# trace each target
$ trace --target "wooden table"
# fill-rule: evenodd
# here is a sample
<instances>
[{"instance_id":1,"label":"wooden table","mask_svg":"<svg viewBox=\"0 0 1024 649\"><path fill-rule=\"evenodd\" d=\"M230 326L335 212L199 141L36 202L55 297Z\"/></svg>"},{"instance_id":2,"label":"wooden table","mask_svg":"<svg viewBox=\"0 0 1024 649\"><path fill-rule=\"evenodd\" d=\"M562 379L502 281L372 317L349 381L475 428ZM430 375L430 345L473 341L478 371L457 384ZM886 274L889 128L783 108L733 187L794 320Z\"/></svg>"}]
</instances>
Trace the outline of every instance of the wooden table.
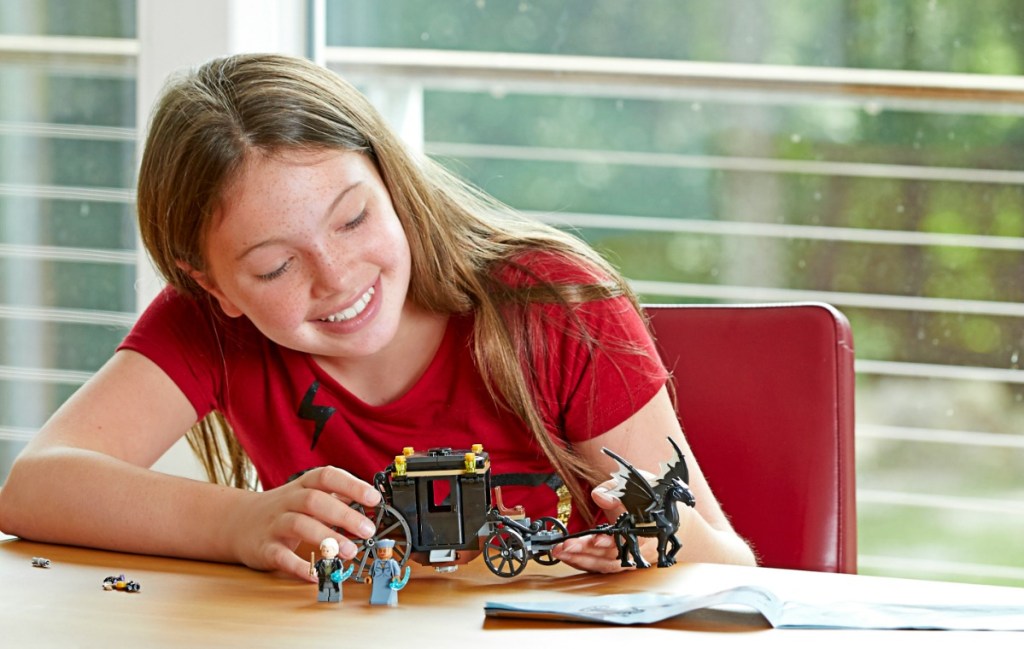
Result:
<instances>
[{"instance_id":1,"label":"wooden table","mask_svg":"<svg viewBox=\"0 0 1024 649\"><path fill-rule=\"evenodd\" d=\"M235 566L5 540L0 543L0 647L91 647L118 648L179 647L370 647L387 644L390 649L601 647L635 649L651 647L786 646L837 646L842 641L901 643L931 647L1024 646L1024 633L914 631L774 630L755 612L700 611L639 628L484 617L485 601L527 601L639 591L674 593L711 592L749 583L769 587L783 597L808 601L849 598L926 603L986 601L1024 606L1024 589L742 567L695 564L601 576L575 572L564 566L545 567L531 563L524 574L508 580L492 575L480 559L447 575L417 566L397 608L368 606L368 586L345 582L342 604L317 604L315 585ZM103 591L103 578L122 573L141 584L141 593ZM36 555L50 559L53 567L44 570L30 565Z\"/></svg>"}]
</instances>

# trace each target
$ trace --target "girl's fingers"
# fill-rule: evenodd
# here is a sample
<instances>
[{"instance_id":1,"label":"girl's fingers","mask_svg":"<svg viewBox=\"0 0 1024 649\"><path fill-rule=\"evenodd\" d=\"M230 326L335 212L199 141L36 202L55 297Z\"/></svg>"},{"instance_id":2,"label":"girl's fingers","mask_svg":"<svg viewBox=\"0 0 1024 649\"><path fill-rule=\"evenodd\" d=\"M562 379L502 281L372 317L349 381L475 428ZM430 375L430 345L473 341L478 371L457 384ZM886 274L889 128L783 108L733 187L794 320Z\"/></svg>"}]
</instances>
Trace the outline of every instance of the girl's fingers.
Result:
<instances>
[{"instance_id":1,"label":"girl's fingers","mask_svg":"<svg viewBox=\"0 0 1024 649\"><path fill-rule=\"evenodd\" d=\"M376 527L373 521L350 507L339 502L341 508L334 507L330 514L325 514L321 519L327 523L336 526L352 535L365 539L372 537L376 531Z\"/></svg>"},{"instance_id":2,"label":"girl's fingers","mask_svg":"<svg viewBox=\"0 0 1024 649\"><path fill-rule=\"evenodd\" d=\"M610 535L600 534L602 535L594 535L592 543L595 548L600 548L605 549L612 548L616 548L614 538Z\"/></svg>"},{"instance_id":3,"label":"girl's fingers","mask_svg":"<svg viewBox=\"0 0 1024 649\"><path fill-rule=\"evenodd\" d=\"M592 498L597 505L607 512L621 507L621 504L617 497L612 496L608 488L603 485L599 485L592 490Z\"/></svg>"},{"instance_id":4,"label":"girl's fingers","mask_svg":"<svg viewBox=\"0 0 1024 649\"><path fill-rule=\"evenodd\" d=\"M610 551L615 552L615 543L612 535L602 534L593 534L593 535L571 539L564 542L556 547L562 552L574 554L581 553L605 555Z\"/></svg>"},{"instance_id":5,"label":"girl's fingers","mask_svg":"<svg viewBox=\"0 0 1024 649\"><path fill-rule=\"evenodd\" d=\"M605 534L596 534L588 536L569 540L552 549L552 556L577 569L591 572L606 573L618 572L627 569L622 567L618 549L612 536ZM641 552L647 560L653 563L656 559L656 544L652 538L640 538Z\"/></svg>"},{"instance_id":6,"label":"girl's fingers","mask_svg":"<svg viewBox=\"0 0 1024 649\"><path fill-rule=\"evenodd\" d=\"M298 481L304 487L318 490L335 495L346 503L356 502L369 507L379 504L380 500L380 493L371 485L361 480L344 470L328 466L312 470L304 474Z\"/></svg>"},{"instance_id":7,"label":"girl's fingers","mask_svg":"<svg viewBox=\"0 0 1024 649\"><path fill-rule=\"evenodd\" d=\"M308 560L301 558L294 553L283 546L279 545L274 553L273 564L277 570L285 574L307 581L316 581L309 573L310 567Z\"/></svg>"},{"instance_id":8,"label":"girl's fingers","mask_svg":"<svg viewBox=\"0 0 1024 649\"><path fill-rule=\"evenodd\" d=\"M607 559L587 556L571 557L560 560L575 569L586 572L607 574L622 571L623 569L617 561L608 561Z\"/></svg>"},{"instance_id":9,"label":"girl's fingers","mask_svg":"<svg viewBox=\"0 0 1024 649\"><path fill-rule=\"evenodd\" d=\"M610 521L615 521L625 510L620 500L617 496L611 494L617 489L614 481L607 481L594 487L591 493L592 499L597 506L604 511L606 519Z\"/></svg>"},{"instance_id":10,"label":"girl's fingers","mask_svg":"<svg viewBox=\"0 0 1024 649\"><path fill-rule=\"evenodd\" d=\"M345 559L351 559L358 551L358 546L335 530L316 519L309 516L298 516L292 532L284 534L281 540L287 546L292 539L306 543L317 548L324 538L332 537L339 542L339 556Z\"/></svg>"},{"instance_id":11,"label":"girl's fingers","mask_svg":"<svg viewBox=\"0 0 1024 649\"><path fill-rule=\"evenodd\" d=\"M552 551L552 555L557 559L576 569L590 572L605 573L617 572L623 570L614 551L610 554L602 549L595 548L591 545L587 545L580 549L566 548L559 546Z\"/></svg>"},{"instance_id":12,"label":"girl's fingers","mask_svg":"<svg viewBox=\"0 0 1024 649\"><path fill-rule=\"evenodd\" d=\"M332 467L325 467L308 472L297 481L302 490L294 497L301 499L293 505L294 510L341 529L348 533L361 538L370 538L376 531L373 521L349 506L349 502L357 502L368 507L376 506L380 501L380 493L371 486L355 478L343 470Z\"/></svg>"}]
</instances>

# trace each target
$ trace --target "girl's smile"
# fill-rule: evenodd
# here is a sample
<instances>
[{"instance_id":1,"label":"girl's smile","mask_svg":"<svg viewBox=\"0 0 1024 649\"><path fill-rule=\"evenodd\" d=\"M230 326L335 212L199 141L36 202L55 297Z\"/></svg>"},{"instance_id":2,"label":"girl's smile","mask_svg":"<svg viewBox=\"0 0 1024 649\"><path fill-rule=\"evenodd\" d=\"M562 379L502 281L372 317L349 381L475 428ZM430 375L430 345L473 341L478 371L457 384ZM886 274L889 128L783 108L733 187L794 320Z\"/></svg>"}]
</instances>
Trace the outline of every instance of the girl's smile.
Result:
<instances>
[{"instance_id":1,"label":"girl's smile","mask_svg":"<svg viewBox=\"0 0 1024 649\"><path fill-rule=\"evenodd\" d=\"M318 325L328 332L335 334L342 334L356 331L377 316L382 301L373 297L378 294L379 281L365 291L353 304L336 309L332 309L330 314L315 319Z\"/></svg>"},{"instance_id":2,"label":"girl's smile","mask_svg":"<svg viewBox=\"0 0 1024 649\"><path fill-rule=\"evenodd\" d=\"M322 321L333 322L338 322L349 321L355 318L359 315L363 313L369 303L375 292L372 286L353 306L349 307L338 313L322 319Z\"/></svg>"}]
</instances>

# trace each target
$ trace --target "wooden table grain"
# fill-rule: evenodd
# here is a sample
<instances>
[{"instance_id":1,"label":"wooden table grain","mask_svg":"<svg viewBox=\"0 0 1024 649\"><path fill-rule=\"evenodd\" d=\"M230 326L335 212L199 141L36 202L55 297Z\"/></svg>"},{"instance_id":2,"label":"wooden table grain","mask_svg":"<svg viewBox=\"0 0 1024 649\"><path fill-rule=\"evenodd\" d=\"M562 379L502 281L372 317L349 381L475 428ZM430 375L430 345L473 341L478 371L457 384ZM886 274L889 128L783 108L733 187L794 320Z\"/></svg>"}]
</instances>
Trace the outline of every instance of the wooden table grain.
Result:
<instances>
[{"instance_id":1,"label":"wooden table grain","mask_svg":"<svg viewBox=\"0 0 1024 649\"><path fill-rule=\"evenodd\" d=\"M565 566L530 565L525 573L510 580L491 575L481 558L449 574L417 566L397 608L369 606L369 586L346 582L341 605L317 603L315 585L238 566L33 543L15 539L0 542L0 647L132 647L387 647L391 649L598 647L691 647L814 646L851 640L962 648L976 641L987 646L1023 646L1024 633L907 631L773 630L757 613L741 611L700 611L645 626L619 627L594 624L484 618L485 601L528 601L631 592L708 593L740 585L761 585L775 590L781 597L809 601L855 598L925 603L994 602L1024 605L1024 589L702 564L692 564L607 575L581 574ZM139 594L102 590L104 577L122 574L142 585ZM33 567L30 559L39 556L52 560L50 569Z\"/></svg>"}]
</instances>

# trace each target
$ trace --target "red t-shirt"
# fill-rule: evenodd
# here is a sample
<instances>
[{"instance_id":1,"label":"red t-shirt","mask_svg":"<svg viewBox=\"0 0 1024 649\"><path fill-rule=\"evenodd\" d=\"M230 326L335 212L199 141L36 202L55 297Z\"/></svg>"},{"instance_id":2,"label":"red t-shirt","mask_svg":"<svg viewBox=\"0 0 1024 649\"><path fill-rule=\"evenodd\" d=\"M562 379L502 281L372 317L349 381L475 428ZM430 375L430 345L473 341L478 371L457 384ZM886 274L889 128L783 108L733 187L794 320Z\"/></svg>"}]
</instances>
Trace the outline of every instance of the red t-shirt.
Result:
<instances>
[{"instance_id":1,"label":"red t-shirt","mask_svg":"<svg viewBox=\"0 0 1024 649\"><path fill-rule=\"evenodd\" d=\"M279 346L263 336L247 318L227 318L207 300L194 300L166 287L147 309L118 349L131 349L148 357L168 374L202 417L215 409L223 413L252 461L264 489L276 488L297 472L328 464L344 469L368 482L408 445L420 450L442 446L459 450L480 442L490 454L493 474L551 474L553 469L521 421L490 398L471 353L473 316L451 316L442 343L423 376L408 392L389 404L370 406L350 393L306 354ZM624 421L652 398L667 378L643 321L624 297L580 304L575 311L595 339L625 342L648 351L646 355L617 351L615 344L592 356L576 336L566 334L559 323L565 323L564 308L548 304L535 307L539 318L531 318L531 329L545 336L545 344L536 348L531 364L535 372L539 407L552 436L569 443L594 437ZM557 498L548 486L502 488L506 506L523 505L531 518L554 514ZM313 413L322 412L323 424L319 433ZM580 530L581 519L574 514L569 527Z\"/></svg>"}]
</instances>

